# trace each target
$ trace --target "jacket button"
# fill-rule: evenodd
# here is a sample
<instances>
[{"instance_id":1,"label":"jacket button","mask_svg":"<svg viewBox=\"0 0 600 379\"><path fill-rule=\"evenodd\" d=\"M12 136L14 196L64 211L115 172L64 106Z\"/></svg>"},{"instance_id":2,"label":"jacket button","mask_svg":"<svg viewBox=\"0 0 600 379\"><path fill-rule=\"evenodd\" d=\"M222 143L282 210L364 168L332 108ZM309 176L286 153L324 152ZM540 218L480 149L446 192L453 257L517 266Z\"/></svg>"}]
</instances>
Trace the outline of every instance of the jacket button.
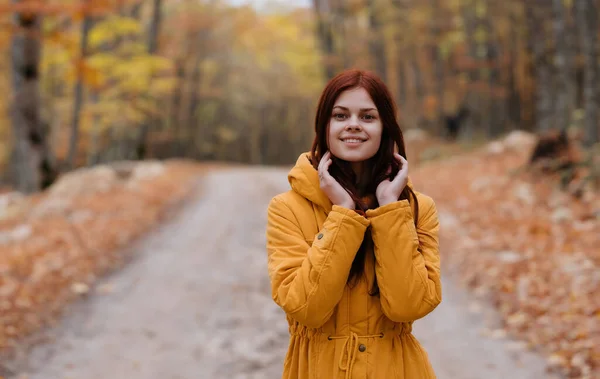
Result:
<instances>
[{"instance_id":1,"label":"jacket button","mask_svg":"<svg viewBox=\"0 0 600 379\"><path fill-rule=\"evenodd\" d=\"M366 350L366 346L364 344L360 344L358 348L360 352L364 352Z\"/></svg>"},{"instance_id":2,"label":"jacket button","mask_svg":"<svg viewBox=\"0 0 600 379\"><path fill-rule=\"evenodd\" d=\"M317 237L319 240L323 238L323 234L321 233L320 232L317 236Z\"/></svg>"}]
</instances>

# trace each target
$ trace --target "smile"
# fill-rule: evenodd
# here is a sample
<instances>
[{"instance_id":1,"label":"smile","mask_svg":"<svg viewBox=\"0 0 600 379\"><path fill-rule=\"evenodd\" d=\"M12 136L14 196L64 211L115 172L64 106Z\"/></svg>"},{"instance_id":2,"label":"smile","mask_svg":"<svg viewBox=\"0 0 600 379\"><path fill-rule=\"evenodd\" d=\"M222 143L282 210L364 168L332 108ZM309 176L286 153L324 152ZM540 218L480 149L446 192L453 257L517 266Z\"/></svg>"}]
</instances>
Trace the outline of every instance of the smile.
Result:
<instances>
[{"instance_id":1,"label":"smile","mask_svg":"<svg viewBox=\"0 0 600 379\"><path fill-rule=\"evenodd\" d=\"M343 142L348 143L363 143L365 140L358 139L354 138L345 138L347 139L342 139Z\"/></svg>"}]
</instances>

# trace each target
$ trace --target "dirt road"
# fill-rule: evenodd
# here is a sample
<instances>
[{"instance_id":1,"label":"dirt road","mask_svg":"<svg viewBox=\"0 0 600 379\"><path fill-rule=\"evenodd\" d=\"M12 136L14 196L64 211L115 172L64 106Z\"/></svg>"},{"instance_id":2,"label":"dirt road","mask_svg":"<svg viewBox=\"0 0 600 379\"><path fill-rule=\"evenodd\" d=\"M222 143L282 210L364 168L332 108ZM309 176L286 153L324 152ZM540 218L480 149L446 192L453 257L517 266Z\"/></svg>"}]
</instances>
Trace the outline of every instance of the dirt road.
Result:
<instances>
[{"instance_id":1,"label":"dirt road","mask_svg":"<svg viewBox=\"0 0 600 379\"><path fill-rule=\"evenodd\" d=\"M35 348L26 361L19 364L20 377L30 379L232 379L236 378L279 379L287 342L287 326L283 313L270 299L264 244L265 210L270 197L288 188L285 170L253 168L212 172L203 178L196 195L176 218L136 245L137 257L124 269L99 284L99 291L74 306L60 326L51 331L55 342ZM484 326L480 316L468 312L468 299L446 279L443 303L430 315L416 323L415 334L422 342L428 352L440 379L537 379L546 378L539 358L519 352L520 361L514 360L502 340L483 338L479 332Z\"/></svg>"}]
</instances>

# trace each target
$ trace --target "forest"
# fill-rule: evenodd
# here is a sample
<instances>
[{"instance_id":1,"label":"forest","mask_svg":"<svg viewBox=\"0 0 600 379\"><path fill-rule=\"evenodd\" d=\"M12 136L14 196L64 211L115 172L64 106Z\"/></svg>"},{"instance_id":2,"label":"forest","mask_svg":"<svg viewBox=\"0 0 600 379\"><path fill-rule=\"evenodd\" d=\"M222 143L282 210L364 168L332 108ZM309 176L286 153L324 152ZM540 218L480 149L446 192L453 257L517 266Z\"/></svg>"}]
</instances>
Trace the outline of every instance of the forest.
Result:
<instances>
[{"instance_id":1,"label":"forest","mask_svg":"<svg viewBox=\"0 0 600 379\"><path fill-rule=\"evenodd\" d=\"M372 70L386 83L395 99L412 169L420 166L415 180L465 225L466 232L449 232L443 237L457 252L448 254L448 265L461 272L461 283L486 295L499 310L509 333L527 341L528 347L541 348L549 366L569 378L592 378L600 372L600 304L595 294L600 287L598 249L600 225L600 117L599 0L312 0L306 6L283 0L235 4L226 0L0 0L0 90L5 94L0 103L0 254L0 288L0 300L18 298L30 282L34 264L42 255L40 246L19 250L28 238L18 236L24 218L40 223L28 230L51 236L75 233L67 242L88 253L81 239L96 247L89 251L112 251L161 220L160 211L190 191L189 178L216 166L290 166L314 139L314 115L321 90L330 78L347 68ZM120 177L142 178L160 176L164 169L170 174L145 187L140 183L141 195L112 196L112 191L71 205L114 214L101 223L73 232L62 201L80 194L69 174L80 173L89 188L109 186ZM0 351L10 340L37 329L43 322L16 321L24 314L52 308L38 298L36 307L5 306L17 311L0 320ZM74 285L119 264L98 263L96 255L84 259L86 274L75 280L49 280L53 288L70 289L78 296L89 288ZM60 216L50 224L30 209L39 202L49 214L60 207ZM19 212L8 211L14 198L32 198ZM554 294L551 287L563 283L573 286ZM477 254L483 248L498 251L498 255ZM520 213L502 208L503 204L515 205ZM557 261L546 260L545 252L555 254ZM523 301L523 290L533 296ZM210 165L199 168L190 162Z\"/></svg>"},{"instance_id":2,"label":"forest","mask_svg":"<svg viewBox=\"0 0 600 379\"><path fill-rule=\"evenodd\" d=\"M2 163L5 181L28 193L48 186L63 170L119 160L182 156L202 160L222 160L260 164L289 163L312 139L312 116L318 95L326 80L344 68L354 67L373 70L386 81L398 104L404 129L418 128L438 137L453 138L473 143L502 135L512 130L569 132L569 136L589 147L598 142L597 4L593 0L528 2L516 0L501 2L481 0L424 1L398 0L314 0L312 8L295 8L280 2L260 10L250 6L234 7L223 1L137 1L133 0L61 1L24 0L4 3L0 9L3 24L0 48L5 50L0 85L9 96L4 98L0 122Z\"/></svg>"}]
</instances>

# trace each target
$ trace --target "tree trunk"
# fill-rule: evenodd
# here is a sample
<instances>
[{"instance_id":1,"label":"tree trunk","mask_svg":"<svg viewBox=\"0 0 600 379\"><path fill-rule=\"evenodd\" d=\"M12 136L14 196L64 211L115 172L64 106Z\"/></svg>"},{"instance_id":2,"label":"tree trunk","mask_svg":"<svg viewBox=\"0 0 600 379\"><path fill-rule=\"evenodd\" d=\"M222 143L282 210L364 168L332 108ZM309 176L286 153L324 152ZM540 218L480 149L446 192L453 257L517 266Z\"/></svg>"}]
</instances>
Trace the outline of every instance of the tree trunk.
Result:
<instances>
[{"instance_id":1,"label":"tree trunk","mask_svg":"<svg viewBox=\"0 0 600 379\"><path fill-rule=\"evenodd\" d=\"M158 49L158 39L162 17L161 8L162 10L162 0L154 0L153 5L153 11L152 20L150 26L149 34L148 39L148 54L155 54Z\"/></svg>"},{"instance_id":2,"label":"tree trunk","mask_svg":"<svg viewBox=\"0 0 600 379\"><path fill-rule=\"evenodd\" d=\"M526 5L526 10L528 25L531 25L528 38L531 39L529 43L532 49L533 61L533 65L535 73L534 117L537 131L542 131L547 130L553 127L552 78L552 73L550 59L550 55L547 50L546 45L546 39L548 35L545 30L544 24L545 16L545 2L542 1L535 4Z\"/></svg>"},{"instance_id":3,"label":"tree trunk","mask_svg":"<svg viewBox=\"0 0 600 379\"><path fill-rule=\"evenodd\" d=\"M153 12L148 35L148 46L147 50L149 55L156 54L158 47L158 38L162 16L161 14L162 4L162 0L153 0ZM151 116L150 119L143 123L140 128L136 144L136 158L142 160L146 158L148 151L150 129L155 129L158 122L155 116Z\"/></svg>"},{"instance_id":4,"label":"tree trunk","mask_svg":"<svg viewBox=\"0 0 600 379\"><path fill-rule=\"evenodd\" d=\"M501 82L500 57L502 57L501 44L497 37L493 27L491 15L502 11L500 10L494 12L488 7L482 21L486 36L486 65L488 68L488 86L489 92L487 100L487 109L485 113L488 115L486 123L488 127L487 133L488 137L495 138L502 134L505 130L505 123L506 115L502 106L502 100L495 90L503 86Z\"/></svg>"},{"instance_id":5,"label":"tree trunk","mask_svg":"<svg viewBox=\"0 0 600 379\"><path fill-rule=\"evenodd\" d=\"M87 165L92 166L99 163L100 134L100 117L96 112L93 117L91 128L90 145L87 158ZM97 104L98 100L98 95L97 91L93 91L91 98L91 104Z\"/></svg>"},{"instance_id":6,"label":"tree trunk","mask_svg":"<svg viewBox=\"0 0 600 379\"><path fill-rule=\"evenodd\" d=\"M518 48L518 41L519 39L518 28L511 28L509 35L508 49L509 59L509 64L507 68L508 77L507 80L508 87L507 94L506 112L507 112L511 127L521 127L521 100L518 92L515 72L517 69L519 49ZM517 25L519 21L515 15L514 4L513 4L508 8L510 23L512 25Z\"/></svg>"},{"instance_id":7,"label":"tree trunk","mask_svg":"<svg viewBox=\"0 0 600 379\"><path fill-rule=\"evenodd\" d=\"M187 115L187 122L185 127L188 132L186 134L187 143L186 150L188 155L192 155L197 141L198 133L194 133L199 129L198 120L196 116L196 111L201 100L200 95L200 88L202 84L202 73L201 66L204 56L204 49L206 45L207 31L199 31L199 41L196 45L198 49L195 58L190 81L191 83L191 87L190 100L188 104Z\"/></svg>"},{"instance_id":8,"label":"tree trunk","mask_svg":"<svg viewBox=\"0 0 600 379\"><path fill-rule=\"evenodd\" d=\"M577 78L577 70L579 65L577 63L577 56L581 50L580 41L577 34L578 32L574 14L575 10L573 5L569 5L565 10L566 15L565 34L567 58L566 63L568 68L567 95L568 111L569 120L571 120L573 112L577 109L580 92L582 88L579 84ZM566 7L567 2L565 2Z\"/></svg>"},{"instance_id":9,"label":"tree trunk","mask_svg":"<svg viewBox=\"0 0 600 379\"><path fill-rule=\"evenodd\" d=\"M397 99L398 106L400 110L400 114L404 118L406 117L407 91L406 55L405 34L397 31L396 29L394 42L396 47L397 65L396 69L397 71L396 85ZM406 14L404 6L401 0L391 0L394 10L393 10L397 16L395 19L399 29L406 24Z\"/></svg>"},{"instance_id":10,"label":"tree trunk","mask_svg":"<svg viewBox=\"0 0 600 379\"><path fill-rule=\"evenodd\" d=\"M431 0L432 13L433 11L431 30L433 38L433 42L431 46L431 56L434 64L435 86L435 94L437 101L437 106L436 113L434 120L437 125L438 133L442 125L442 118L444 110L444 67L440 47L442 32L439 24L443 18L440 15L440 7L439 0Z\"/></svg>"},{"instance_id":11,"label":"tree trunk","mask_svg":"<svg viewBox=\"0 0 600 379\"><path fill-rule=\"evenodd\" d=\"M71 169L75 167L78 153L77 149L79 140L80 118L81 110L83 103L83 65L87 56L88 42L88 38L89 32L92 26L92 16L86 15L84 18L82 25L82 35L80 43L80 58L78 63L77 76L77 80L74 93L75 100L74 98L73 114L71 128L71 134L69 146L69 151L67 161L67 168ZM86 0L85 5L90 4L90 0Z\"/></svg>"},{"instance_id":12,"label":"tree trunk","mask_svg":"<svg viewBox=\"0 0 600 379\"><path fill-rule=\"evenodd\" d=\"M570 123L569 92L574 93L574 91L569 91L569 87L572 85L571 80L569 61L569 51L565 35L566 31L565 24L565 10L563 0L552 0L553 12L553 27L555 43L555 57L556 81L554 90L555 98L554 113L555 127L561 130L566 129Z\"/></svg>"},{"instance_id":13,"label":"tree trunk","mask_svg":"<svg viewBox=\"0 0 600 379\"><path fill-rule=\"evenodd\" d=\"M184 95L185 81L185 64L186 58L176 58L174 61L176 78L177 84L174 90L171 105L171 110L169 118L170 130L170 134L173 139L172 143L171 154L173 155L177 154L179 139L179 132L181 128L179 117Z\"/></svg>"},{"instance_id":14,"label":"tree trunk","mask_svg":"<svg viewBox=\"0 0 600 379\"><path fill-rule=\"evenodd\" d=\"M398 63L398 76L397 80L398 102L399 106L402 111L407 101L407 87L406 68L406 64L404 60L400 60Z\"/></svg>"},{"instance_id":15,"label":"tree trunk","mask_svg":"<svg viewBox=\"0 0 600 379\"><path fill-rule=\"evenodd\" d=\"M329 13L328 0L313 0L313 6L315 13L317 25L317 38L320 43L323 56L323 61L326 78L328 80L334 77L336 73L335 66L333 62L334 54L334 44L331 23L328 21L330 17Z\"/></svg>"},{"instance_id":16,"label":"tree trunk","mask_svg":"<svg viewBox=\"0 0 600 379\"><path fill-rule=\"evenodd\" d=\"M470 0L464 2L461 6L461 12L467 38L469 61L476 64L468 68L468 81L466 97L465 101L468 108L473 116L466 121L464 127L461 127L464 131L467 140L473 139L475 124L482 124L482 106L480 94L477 94L475 88L479 88L477 85L480 79L480 75L478 53L478 45L475 39L476 33L478 26L478 19L475 11L476 1Z\"/></svg>"},{"instance_id":17,"label":"tree trunk","mask_svg":"<svg viewBox=\"0 0 600 379\"><path fill-rule=\"evenodd\" d=\"M419 63L418 49L415 43L412 43L410 49L411 49L410 60L411 69L414 76L415 93L417 98L417 103L421 104L423 100L425 95L425 91L424 82L422 74Z\"/></svg>"},{"instance_id":18,"label":"tree trunk","mask_svg":"<svg viewBox=\"0 0 600 379\"><path fill-rule=\"evenodd\" d=\"M40 120L39 68L41 51L41 16L31 13L17 13L16 18L18 30L13 36L11 49L14 101L11 107L11 115L14 141L11 161L12 165L11 174L16 190L26 193L32 193L50 185L56 177L57 172L50 149L48 135L49 127Z\"/></svg>"},{"instance_id":19,"label":"tree trunk","mask_svg":"<svg viewBox=\"0 0 600 379\"><path fill-rule=\"evenodd\" d=\"M371 54L371 57L374 62L373 66L375 71L385 83L387 81L387 68L385 46L385 40L384 35L381 30L382 26L380 20L380 12L376 0L368 0L367 6L368 6L370 30L369 37L369 50Z\"/></svg>"},{"instance_id":20,"label":"tree trunk","mask_svg":"<svg viewBox=\"0 0 600 379\"><path fill-rule=\"evenodd\" d=\"M341 57L341 62L344 69L352 67L352 61L350 54L351 54L348 48L349 44L347 33L348 28L352 29L355 25L355 17L353 13L348 12L348 6L344 0L338 1L335 4L335 13L336 17L333 21L333 26L337 36L338 41L338 50Z\"/></svg>"},{"instance_id":21,"label":"tree trunk","mask_svg":"<svg viewBox=\"0 0 600 379\"><path fill-rule=\"evenodd\" d=\"M594 0L575 0L576 16L579 32L584 60L584 108L585 112L584 119L584 145L590 146L600 141L598 122L598 109L600 105L599 84L600 79L598 69L598 38L597 34L598 28L598 7Z\"/></svg>"}]
</instances>

